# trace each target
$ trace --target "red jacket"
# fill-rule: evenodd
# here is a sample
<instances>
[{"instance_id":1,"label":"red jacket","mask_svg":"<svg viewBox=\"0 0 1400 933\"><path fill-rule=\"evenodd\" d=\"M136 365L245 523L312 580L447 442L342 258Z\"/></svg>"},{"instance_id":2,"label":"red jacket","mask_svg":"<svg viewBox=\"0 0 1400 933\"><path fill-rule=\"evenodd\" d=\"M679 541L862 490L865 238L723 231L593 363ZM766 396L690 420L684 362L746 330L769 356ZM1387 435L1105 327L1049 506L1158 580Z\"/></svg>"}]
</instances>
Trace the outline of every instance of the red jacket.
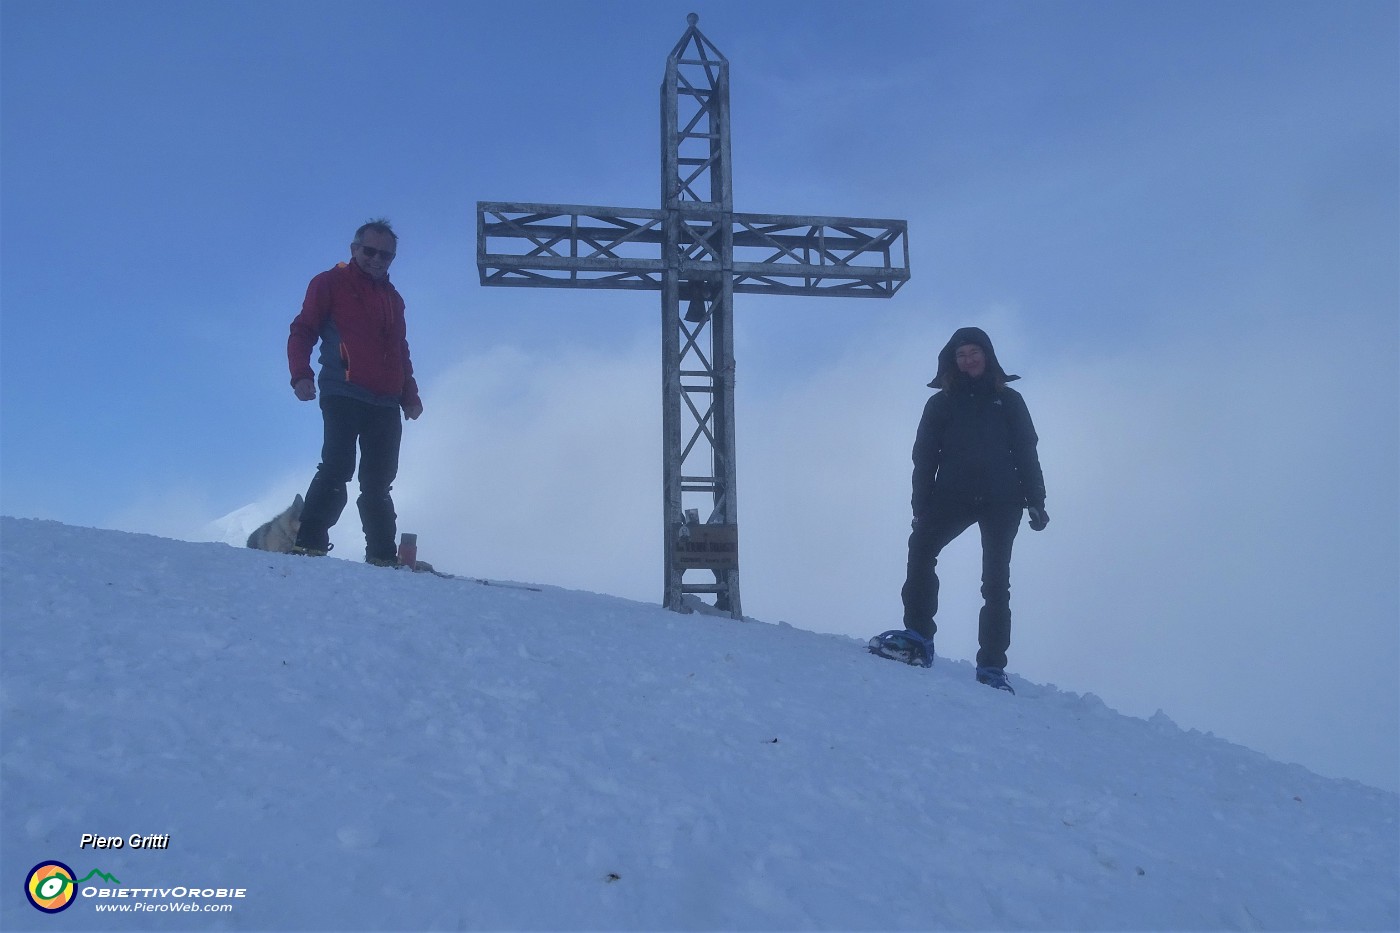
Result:
<instances>
[{"instance_id":1,"label":"red jacket","mask_svg":"<svg viewBox=\"0 0 1400 933\"><path fill-rule=\"evenodd\" d=\"M314 377L309 361L312 348L321 340L319 383L323 393L348 396L379 404L396 404L405 408L421 404L406 339L405 303L390 281L376 282L354 263L340 263L311 279L301 311L291 324L287 350L292 384Z\"/></svg>"}]
</instances>

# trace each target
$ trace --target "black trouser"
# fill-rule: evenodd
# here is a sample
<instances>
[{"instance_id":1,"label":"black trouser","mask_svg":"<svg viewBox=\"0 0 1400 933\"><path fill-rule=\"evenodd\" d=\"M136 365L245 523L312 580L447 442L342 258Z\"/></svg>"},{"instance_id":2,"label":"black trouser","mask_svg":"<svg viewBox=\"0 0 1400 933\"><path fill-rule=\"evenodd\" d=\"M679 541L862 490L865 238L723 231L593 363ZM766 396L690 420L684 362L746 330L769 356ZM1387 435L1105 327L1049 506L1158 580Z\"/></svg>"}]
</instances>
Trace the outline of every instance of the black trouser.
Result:
<instances>
[{"instance_id":1,"label":"black trouser","mask_svg":"<svg viewBox=\"0 0 1400 933\"><path fill-rule=\"evenodd\" d=\"M390 491L397 474L402 425L399 409L323 393L320 402L325 430L320 464L305 497L297 543L304 547L324 550L328 542L328 529L336 524L348 500L347 484L355 473L357 440L360 449L358 506L366 541L366 558L387 560L396 556L396 517Z\"/></svg>"},{"instance_id":2,"label":"black trouser","mask_svg":"<svg viewBox=\"0 0 1400 933\"><path fill-rule=\"evenodd\" d=\"M979 637L978 666L1004 668L1007 662L1006 653L1010 643L1010 563L1013 543L1021 521L1021 505L993 504L969 505L938 511L918 522L910 536L906 581L902 590L905 627L931 639L938 630L934 620L938 607L939 582L936 570L937 558L944 548L973 524L979 525L982 543L982 593L984 604L979 616Z\"/></svg>"}]
</instances>

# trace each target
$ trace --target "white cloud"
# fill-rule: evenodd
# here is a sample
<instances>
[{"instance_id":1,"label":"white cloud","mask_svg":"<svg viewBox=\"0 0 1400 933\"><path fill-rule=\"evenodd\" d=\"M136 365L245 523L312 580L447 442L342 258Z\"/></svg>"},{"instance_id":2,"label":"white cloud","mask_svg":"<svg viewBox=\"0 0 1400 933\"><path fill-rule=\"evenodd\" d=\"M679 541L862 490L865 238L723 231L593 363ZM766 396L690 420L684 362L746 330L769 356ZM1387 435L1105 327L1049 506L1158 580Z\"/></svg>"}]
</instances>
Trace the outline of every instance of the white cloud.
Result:
<instances>
[{"instance_id":1,"label":"white cloud","mask_svg":"<svg viewBox=\"0 0 1400 933\"><path fill-rule=\"evenodd\" d=\"M1128 712L1146 714L1161 706L1183 725L1205 728L1332 774L1362 766L1373 782L1395 787L1397 775L1397 619L1396 440L1393 393L1387 388L1394 365L1382 340L1348 340L1345 360L1334 369L1319 357L1316 333L1297 325L1260 333L1214 331L1130 358L1085 359L1052 374L1032 401L1045 439L1042 450L1052 495L1052 540L1023 550L1019 578L1023 612L1015 650L1026 671L1099 693ZM1371 749L1343 749L1337 737L1360 733ZM1326 695L1311 694L1303 682L1328 685Z\"/></svg>"},{"instance_id":2,"label":"white cloud","mask_svg":"<svg viewBox=\"0 0 1400 933\"><path fill-rule=\"evenodd\" d=\"M521 349L501 346L469 357L424 387L425 415L407 425L395 498L402 530L419 534L419 555L444 570L481 576L527 579L645 599L659 597L661 582L659 547L661 520L659 350L638 345L612 353L586 348L560 355L536 355Z\"/></svg>"}]
</instances>

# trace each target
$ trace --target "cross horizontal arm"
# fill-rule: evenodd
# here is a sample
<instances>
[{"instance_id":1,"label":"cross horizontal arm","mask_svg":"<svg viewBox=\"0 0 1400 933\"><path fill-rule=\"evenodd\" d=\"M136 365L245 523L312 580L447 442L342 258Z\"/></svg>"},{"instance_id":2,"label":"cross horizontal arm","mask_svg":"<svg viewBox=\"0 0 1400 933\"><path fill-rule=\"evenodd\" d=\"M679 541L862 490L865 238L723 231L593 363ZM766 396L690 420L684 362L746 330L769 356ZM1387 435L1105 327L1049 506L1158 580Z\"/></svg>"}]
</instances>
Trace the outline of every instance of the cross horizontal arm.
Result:
<instances>
[{"instance_id":1,"label":"cross horizontal arm","mask_svg":"<svg viewBox=\"0 0 1400 933\"><path fill-rule=\"evenodd\" d=\"M663 237L665 212L579 205L479 202L477 212L477 262L482 285L613 288L659 290L664 269L659 244Z\"/></svg>"},{"instance_id":2,"label":"cross horizontal arm","mask_svg":"<svg viewBox=\"0 0 1400 933\"><path fill-rule=\"evenodd\" d=\"M907 224L902 220L738 213L727 215L732 231L733 256L723 256L717 235L727 216L712 211L681 211L682 242L679 256L670 257L682 280L716 281L729 269L735 292L889 297L909 278ZM478 202L478 268L483 286L573 287L660 290L667 264L664 252L666 211L593 206L500 202Z\"/></svg>"}]
</instances>

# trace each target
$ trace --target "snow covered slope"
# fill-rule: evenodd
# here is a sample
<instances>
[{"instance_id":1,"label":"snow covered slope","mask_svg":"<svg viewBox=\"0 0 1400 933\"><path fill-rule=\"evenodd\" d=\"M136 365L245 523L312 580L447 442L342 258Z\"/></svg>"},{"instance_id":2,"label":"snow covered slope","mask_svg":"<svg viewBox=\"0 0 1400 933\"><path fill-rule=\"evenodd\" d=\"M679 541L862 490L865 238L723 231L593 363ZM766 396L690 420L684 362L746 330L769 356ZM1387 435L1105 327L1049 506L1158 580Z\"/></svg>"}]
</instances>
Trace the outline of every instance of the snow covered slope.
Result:
<instances>
[{"instance_id":1,"label":"snow covered slope","mask_svg":"<svg viewBox=\"0 0 1400 933\"><path fill-rule=\"evenodd\" d=\"M0 927L6 930L833 929L1395 929L1400 926L1400 797L1316 775L1206 735L1115 714L1097 700L1014 679L1017 697L979 686L965 662L916 669L870 657L856 641L787 627L670 612L605 596L541 587L539 592L319 560L7 518L1 525ZM18 894L32 867L56 859L74 870L78 895L60 916L45 916ZM83 834L123 838L122 849L82 847ZM133 848L132 838L169 836L165 848Z\"/></svg>"}]
</instances>

